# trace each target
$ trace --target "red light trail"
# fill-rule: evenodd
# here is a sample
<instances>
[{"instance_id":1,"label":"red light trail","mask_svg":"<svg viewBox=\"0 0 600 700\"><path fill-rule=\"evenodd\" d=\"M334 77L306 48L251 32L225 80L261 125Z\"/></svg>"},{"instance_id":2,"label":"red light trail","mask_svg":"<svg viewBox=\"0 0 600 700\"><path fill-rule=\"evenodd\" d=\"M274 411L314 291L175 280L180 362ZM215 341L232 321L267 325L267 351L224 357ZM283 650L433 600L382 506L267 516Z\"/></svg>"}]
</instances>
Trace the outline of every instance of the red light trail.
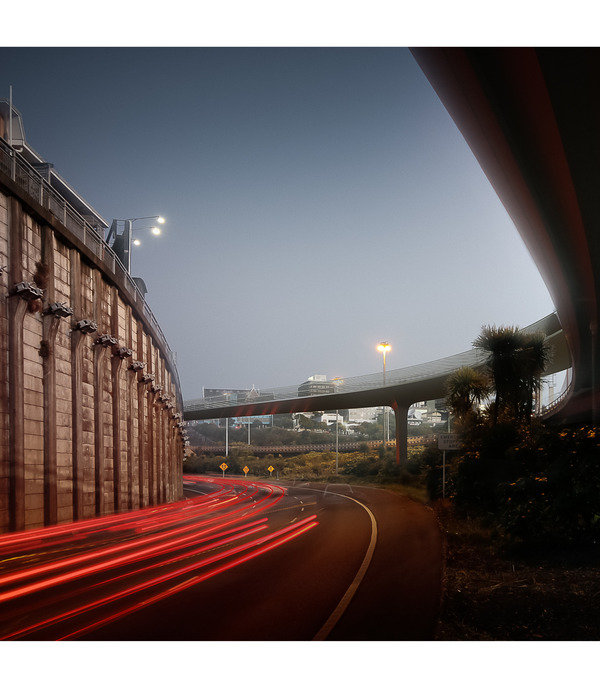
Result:
<instances>
[{"instance_id":1,"label":"red light trail","mask_svg":"<svg viewBox=\"0 0 600 700\"><path fill-rule=\"evenodd\" d=\"M225 484L204 477L185 476L188 486L199 485L212 491L181 502L33 531L0 536L0 639L74 639L260 556L297 538L317 525L316 515L276 526L269 515L285 495L285 489L278 486L229 479Z\"/></svg>"}]
</instances>

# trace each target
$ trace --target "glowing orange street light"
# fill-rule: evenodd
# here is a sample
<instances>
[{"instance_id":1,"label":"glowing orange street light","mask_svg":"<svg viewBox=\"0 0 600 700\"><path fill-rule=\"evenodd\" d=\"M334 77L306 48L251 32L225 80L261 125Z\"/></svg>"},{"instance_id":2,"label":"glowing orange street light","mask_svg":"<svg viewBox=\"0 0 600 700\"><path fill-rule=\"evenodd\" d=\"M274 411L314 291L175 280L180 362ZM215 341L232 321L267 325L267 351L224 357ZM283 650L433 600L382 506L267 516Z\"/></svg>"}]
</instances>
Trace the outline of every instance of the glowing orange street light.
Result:
<instances>
[{"instance_id":1,"label":"glowing orange street light","mask_svg":"<svg viewBox=\"0 0 600 700\"><path fill-rule=\"evenodd\" d=\"M385 386L386 380L386 353L391 350L391 345L387 342L381 342L377 347L378 351L383 353L383 383Z\"/></svg>"}]
</instances>

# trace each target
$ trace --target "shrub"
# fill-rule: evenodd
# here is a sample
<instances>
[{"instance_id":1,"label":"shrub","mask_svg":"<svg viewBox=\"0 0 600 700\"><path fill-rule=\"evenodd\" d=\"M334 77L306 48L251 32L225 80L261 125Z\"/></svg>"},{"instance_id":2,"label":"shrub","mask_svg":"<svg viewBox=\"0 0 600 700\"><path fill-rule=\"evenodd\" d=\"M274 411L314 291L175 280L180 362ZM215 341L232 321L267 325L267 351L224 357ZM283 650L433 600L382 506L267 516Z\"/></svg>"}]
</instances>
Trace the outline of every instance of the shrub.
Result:
<instances>
[{"instance_id":1,"label":"shrub","mask_svg":"<svg viewBox=\"0 0 600 700\"><path fill-rule=\"evenodd\" d=\"M362 453L354 453L346 457L342 470L344 474L357 477L377 476L378 475L380 463L378 458L372 455L366 455Z\"/></svg>"},{"instance_id":2,"label":"shrub","mask_svg":"<svg viewBox=\"0 0 600 700\"><path fill-rule=\"evenodd\" d=\"M498 522L508 539L535 544L560 545L579 543L600 543L600 431L586 427L563 430L550 429L543 433L536 449L532 450L530 445L515 448L515 457L521 468L521 475L516 479L501 486L502 506L498 515Z\"/></svg>"},{"instance_id":3,"label":"shrub","mask_svg":"<svg viewBox=\"0 0 600 700\"><path fill-rule=\"evenodd\" d=\"M425 447L417 450L409 451L407 470L412 474L418 474L430 467L442 464L442 452L434 445L429 445Z\"/></svg>"}]
</instances>

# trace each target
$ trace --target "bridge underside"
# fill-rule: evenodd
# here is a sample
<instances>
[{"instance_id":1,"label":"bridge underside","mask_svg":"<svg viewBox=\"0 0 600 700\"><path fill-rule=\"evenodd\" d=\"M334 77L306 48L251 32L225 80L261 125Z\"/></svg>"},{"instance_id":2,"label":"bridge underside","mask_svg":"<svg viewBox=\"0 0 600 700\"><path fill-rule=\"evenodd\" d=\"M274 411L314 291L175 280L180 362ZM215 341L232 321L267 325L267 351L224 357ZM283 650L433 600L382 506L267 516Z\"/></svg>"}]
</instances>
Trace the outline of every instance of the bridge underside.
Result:
<instances>
[{"instance_id":1,"label":"bridge underside","mask_svg":"<svg viewBox=\"0 0 600 700\"><path fill-rule=\"evenodd\" d=\"M600 120L600 53L598 49L507 48L453 49L414 49L412 53L466 140L511 217L537 265L554 302L573 359L573 393L558 415L563 422L596 422L597 380L600 361L597 341L600 250L600 131L598 127ZM511 282L498 277L498 284Z\"/></svg>"}]
</instances>

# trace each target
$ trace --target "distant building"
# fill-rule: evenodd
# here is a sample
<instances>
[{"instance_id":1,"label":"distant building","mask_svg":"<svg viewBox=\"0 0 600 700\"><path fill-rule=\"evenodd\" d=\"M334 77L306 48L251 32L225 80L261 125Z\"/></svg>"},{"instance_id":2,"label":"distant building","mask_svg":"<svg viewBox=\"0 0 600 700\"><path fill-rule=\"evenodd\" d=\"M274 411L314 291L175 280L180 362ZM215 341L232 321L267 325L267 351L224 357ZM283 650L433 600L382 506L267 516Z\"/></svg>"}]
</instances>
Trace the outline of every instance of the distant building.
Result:
<instances>
[{"instance_id":1,"label":"distant building","mask_svg":"<svg viewBox=\"0 0 600 700\"><path fill-rule=\"evenodd\" d=\"M327 426L331 426L337 422L340 426L343 424L343 419L342 415L338 412L339 413L324 413L322 416L322 423L326 424Z\"/></svg>"},{"instance_id":2,"label":"distant building","mask_svg":"<svg viewBox=\"0 0 600 700\"><path fill-rule=\"evenodd\" d=\"M298 396L309 396L335 393L336 388L334 381L327 381L326 375L313 375L298 387Z\"/></svg>"},{"instance_id":3,"label":"distant building","mask_svg":"<svg viewBox=\"0 0 600 700\"><path fill-rule=\"evenodd\" d=\"M378 409L373 407L365 408L349 409L348 414L349 412L348 418L350 422L359 424L363 422L372 422L376 421Z\"/></svg>"},{"instance_id":4,"label":"distant building","mask_svg":"<svg viewBox=\"0 0 600 700\"><path fill-rule=\"evenodd\" d=\"M421 411L417 411L414 407L410 407L408 412L407 421L407 425L415 427L421 425L423 421L421 415L422 415Z\"/></svg>"},{"instance_id":5,"label":"distant building","mask_svg":"<svg viewBox=\"0 0 600 700\"><path fill-rule=\"evenodd\" d=\"M250 401L258 397L261 395L259 390L254 387L254 384L251 389L225 389L223 388L211 389L203 387L203 400L229 399L231 402Z\"/></svg>"}]
</instances>

